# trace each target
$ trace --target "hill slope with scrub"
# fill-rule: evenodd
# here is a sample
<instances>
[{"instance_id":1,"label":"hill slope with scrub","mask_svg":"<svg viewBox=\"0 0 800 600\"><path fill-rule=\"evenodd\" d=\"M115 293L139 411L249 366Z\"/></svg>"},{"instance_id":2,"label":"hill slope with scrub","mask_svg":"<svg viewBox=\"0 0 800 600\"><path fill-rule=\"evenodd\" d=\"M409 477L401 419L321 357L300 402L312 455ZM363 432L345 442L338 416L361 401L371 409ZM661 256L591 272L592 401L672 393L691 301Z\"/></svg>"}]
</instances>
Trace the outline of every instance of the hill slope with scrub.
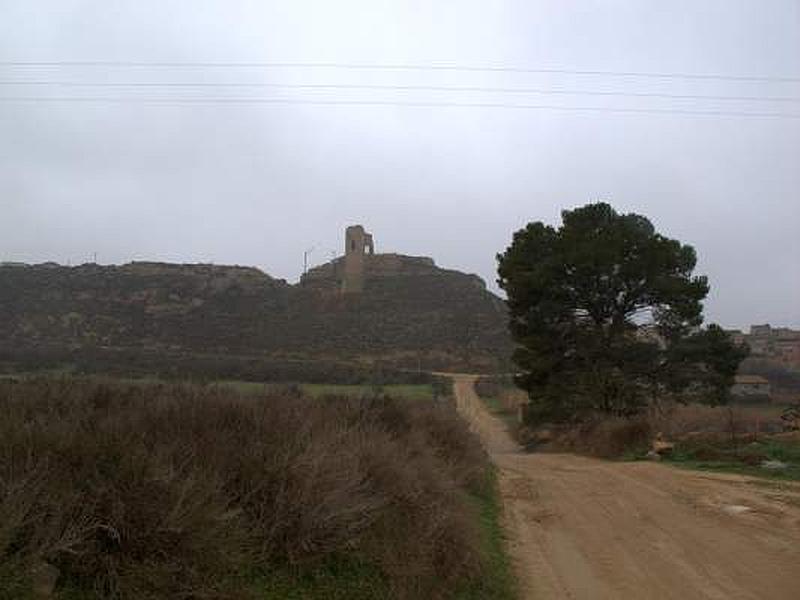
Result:
<instances>
[{"instance_id":1,"label":"hill slope with scrub","mask_svg":"<svg viewBox=\"0 0 800 600\"><path fill-rule=\"evenodd\" d=\"M432 260L398 255L375 255L367 264L364 293L356 295L341 294L337 277L338 260L312 270L295 286L250 267L153 263L132 263L120 266L83 265L69 268L52 264L0 267L0 350L6 360L32 352L41 352L135 350L156 353L177 353L366 362L409 368L475 367L489 369L498 366L510 351L504 302L487 290L479 277L436 267Z\"/></svg>"}]
</instances>

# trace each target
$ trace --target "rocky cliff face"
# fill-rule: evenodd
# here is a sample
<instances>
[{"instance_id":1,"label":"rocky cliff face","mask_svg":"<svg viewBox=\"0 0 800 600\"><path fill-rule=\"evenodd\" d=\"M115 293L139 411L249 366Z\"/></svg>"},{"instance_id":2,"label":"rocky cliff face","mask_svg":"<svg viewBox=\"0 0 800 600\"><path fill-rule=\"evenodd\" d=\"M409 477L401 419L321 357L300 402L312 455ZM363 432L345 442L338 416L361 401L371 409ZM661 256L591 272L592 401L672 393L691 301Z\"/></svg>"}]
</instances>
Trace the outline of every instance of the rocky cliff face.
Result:
<instances>
[{"instance_id":1,"label":"rocky cliff face","mask_svg":"<svg viewBox=\"0 0 800 600\"><path fill-rule=\"evenodd\" d=\"M53 265L27 266L0 266L0 344L9 349L47 344L67 347L144 348L195 352L314 357L378 358L413 367L423 360L444 366L463 364L492 366L510 354L504 301L487 291L479 277L437 268L432 259L391 254L369 256L365 266L365 291L351 297L339 293L341 259L309 271L298 285L290 285L251 267L135 263L119 266L86 265L72 268Z\"/></svg>"}]
</instances>

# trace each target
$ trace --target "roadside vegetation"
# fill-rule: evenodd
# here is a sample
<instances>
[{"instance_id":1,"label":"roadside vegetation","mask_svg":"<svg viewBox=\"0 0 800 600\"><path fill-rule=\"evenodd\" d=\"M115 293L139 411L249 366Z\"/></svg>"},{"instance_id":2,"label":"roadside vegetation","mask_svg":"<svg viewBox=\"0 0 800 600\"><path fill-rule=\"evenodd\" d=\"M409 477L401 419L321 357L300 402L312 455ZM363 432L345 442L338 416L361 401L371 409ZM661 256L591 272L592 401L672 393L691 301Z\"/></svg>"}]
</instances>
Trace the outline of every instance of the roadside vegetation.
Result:
<instances>
[{"instance_id":1,"label":"roadside vegetation","mask_svg":"<svg viewBox=\"0 0 800 600\"><path fill-rule=\"evenodd\" d=\"M520 417L528 401L527 393L515 386L511 376L495 375L497 376L483 376L478 378L475 383L475 391L491 414L503 421L512 436L519 439L521 422Z\"/></svg>"},{"instance_id":2,"label":"roadside vegetation","mask_svg":"<svg viewBox=\"0 0 800 600\"><path fill-rule=\"evenodd\" d=\"M783 431L788 427L784 417L789 411L786 406L735 402L723 407L711 407L695 405L674 407L670 410L654 414L650 418L651 430L663 432L666 438L674 441L674 447L663 457L670 464L697 469L737 473L768 478L796 480L800 479L800 432Z\"/></svg>"},{"instance_id":3,"label":"roadside vegetation","mask_svg":"<svg viewBox=\"0 0 800 600\"><path fill-rule=\"evenodd\" d=\"M711 288L706 277L694 274L697 258L693 247L662 235L643 215L618 213L605 202L562 211L562 223L558 228L537 221L516 232L510 246L498 258L499 283L508 295L511 334L517 345L513 358L517 374L512 381L528 396L519 412L522 424L513 429L520 443L531 449L570 451L608 458L649 458L689 467L737 472L795 480L800 472L800 443L793 434L779 435L787 426L787 417L780 414L786 407L733 404L730 392L737 371L768 375L776 382L776 399L792 400L798 387L794 372L748 357L748 347L735 344L721 326L703 324L703 302ZM495 377L478 381L478 392L499 417L510 418L510 380Z\"/></svg>"},{"instance_id":4,"label":"roadside vegetation","mask_svg":"<svg viewBox=\"0 0 800 600\"><path fill-rule=\"evenodd\" d=\"M683 467L703 470L734 473L751 476L785 480L800 481L800 437L770 438L735 444L724 441L682 441L676 444L674 451L665 459L668 463Z\"/></svg>"},{"instance_id":5,"label":"roadside vegetation","mask_svg":"<svg viewBox=\"0 0 800 600\"><path fill-rule=\"evenodd\" d=\"M479 443L448 401L429 402L385 396L323 396L314 398L297 388L274 389L258 394L223 386L99 381L95 379L42 377L0 381L0 598L26 599L43 571L56 574L56 598L221 598L306 599L449 598L509 600L514 590L502 546L492 469Z\"/></svg>"},{"instance_id":6,"label":"roadside vegetation","mask_svg":"<svg viewBox=\"0 0 800 600\"><path fill-rule=\"evenodd\" d=\"M800 480L800 432L785 432L787 405L732 402L725 406L685 405L680 404L664 405L635 417L625 418L604 416L572 424L541 427L520 424L518 420L519 407L526 405L526 397L510 377L480 377L476 383L476 391L491 413L505 422L510 433L515 436L518 442L532 450L572 452L603 458L622 460L643 460L648 458L654 438L658 436L670 442L671 450L660 456L663 463L686 468L733 473L781 480Z\"/></svg>"}]
</instances>

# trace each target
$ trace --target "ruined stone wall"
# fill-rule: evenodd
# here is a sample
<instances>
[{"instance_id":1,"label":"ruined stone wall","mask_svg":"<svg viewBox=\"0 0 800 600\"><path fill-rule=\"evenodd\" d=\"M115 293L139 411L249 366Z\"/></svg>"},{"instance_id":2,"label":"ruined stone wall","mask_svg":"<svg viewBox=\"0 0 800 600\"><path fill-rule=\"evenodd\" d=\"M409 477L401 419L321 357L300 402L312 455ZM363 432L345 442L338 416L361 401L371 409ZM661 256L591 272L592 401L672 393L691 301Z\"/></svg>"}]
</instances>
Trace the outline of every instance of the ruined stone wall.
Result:
<instances>
[{"instance_id":1,"label":"ruined stone wall","mask_svg":"<svg viewBox=\"0 0 800 600\"><path fill-rule=\"evenodd\" d=\"M342 287L343 293L362 293L364 286L365 260L374 254L374 242L371 234L367 233L361 225L347 227L345 239L345 260Z\"/></svg>"}]
</instances>

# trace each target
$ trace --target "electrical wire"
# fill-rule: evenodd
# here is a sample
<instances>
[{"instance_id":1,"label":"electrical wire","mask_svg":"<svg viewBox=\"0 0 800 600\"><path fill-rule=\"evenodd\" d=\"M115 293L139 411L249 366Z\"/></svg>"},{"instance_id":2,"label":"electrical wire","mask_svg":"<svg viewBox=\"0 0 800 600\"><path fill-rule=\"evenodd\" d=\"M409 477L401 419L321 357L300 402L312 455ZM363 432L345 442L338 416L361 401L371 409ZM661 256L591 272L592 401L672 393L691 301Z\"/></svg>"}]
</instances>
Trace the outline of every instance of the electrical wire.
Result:
<instances>
[{"instance_id":1,"label":"electrical wire","mask_svg":"<svg viewBox=\"0 0 800 600\"><path fill-rule=\"evenodd\" d=\"M572 106L497 103L487 102L443 102L413 101L405 102L374 100L320 100L269 98L192 98L170 97L158 98L136 97L7 97L0 96L0 102L41 103L134 103L167 105L234 104L272 104L295 105L350 106L380 106L434 108L471 108L494 109L544 110L579 112L596 112L642 114L680 115L788 119L800 119L800 113L675 109L665 109L622 107Z\"/></svg>"},{"instance_id":2,"label":"electrical wire","mask_svg":"<svg viewBox=\"0 0 800 600\"><path fill-rule=\"evenodd\" d=\"M702 100L731 101L775 102L795 103L800 102L800 97L784 96L756 96L708 95L638 92L630 92L536 88L478 86L395 85L359 84L297 84L250 82L88 82L62 81L16 81L2 80L0 86L49 86L99 88L249 88L316 90L352 90L397 91L467 92L480 93L595 96Z\"/></svg>"},{"instance_id":3,"label":"electrical wire","mask_svg":"<svg viewBox=\"0 0 800 600\"><path fill-rule=\"evenodd\" d=\"M0 61L0 66L20 68L30 67L37 68L45 67L142 68L218 68L301 69L327 69L389 71L435 71L545 74L669 79L706 80L750 82L771 82L794 83L800 82L800 76L733 75L714 73L655 72L639 71L589 70L550 68L534 68L499 65L487 65L483 66L448 64L383 64L332 62L232 62L212 61L208 62L156 61L114 61L86 60L84 61Z\"/></svg>"}]
</instances>

